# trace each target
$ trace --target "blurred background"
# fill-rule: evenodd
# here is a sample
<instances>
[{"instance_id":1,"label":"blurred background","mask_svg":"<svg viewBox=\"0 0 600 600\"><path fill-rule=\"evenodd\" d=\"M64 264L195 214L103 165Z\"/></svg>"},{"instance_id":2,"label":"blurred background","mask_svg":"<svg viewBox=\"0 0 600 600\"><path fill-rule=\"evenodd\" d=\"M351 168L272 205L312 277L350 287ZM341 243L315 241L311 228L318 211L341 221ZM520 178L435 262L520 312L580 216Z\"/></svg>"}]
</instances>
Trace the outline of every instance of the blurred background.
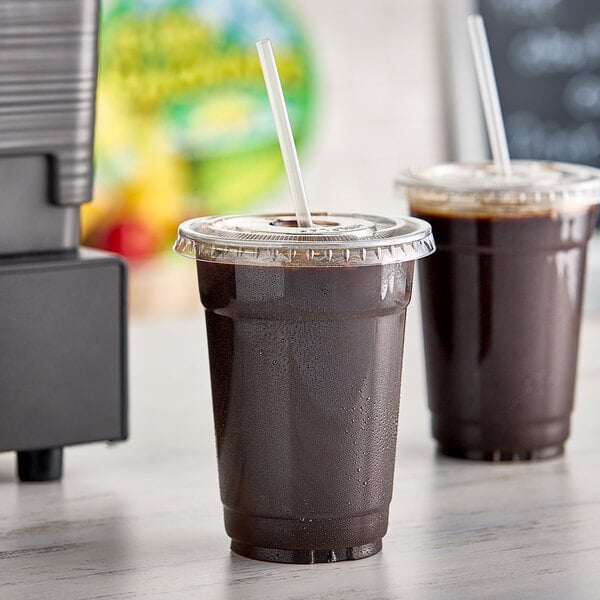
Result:
<instances>
[{"instance_id":1,"label":"blurred background","mask_svg":"<svg viewBox=\"0 0 600 600\"><path fill-rule=\"evenodd\" d=\"M265 88L254 44L263 37L272 38L312 210L383 211L404 212L393 185L395 175L402 167L454 159L482 159L488 155L466 32L465 15L479 10L486 20L512 154L516 158L545 158L600 165L600 5L594 0L337 0L103 0L96 128L96 173L94 202L83 208L83 243L125 255L130 265L130 304L133 317L165 316L199 310L193 265L170 252L178 222L197 215L291 210L291 203ZM600 290L599 251L591 259L590 289ZM590 291L587 303L599 302Z\"/></svg>"}]
</instances>

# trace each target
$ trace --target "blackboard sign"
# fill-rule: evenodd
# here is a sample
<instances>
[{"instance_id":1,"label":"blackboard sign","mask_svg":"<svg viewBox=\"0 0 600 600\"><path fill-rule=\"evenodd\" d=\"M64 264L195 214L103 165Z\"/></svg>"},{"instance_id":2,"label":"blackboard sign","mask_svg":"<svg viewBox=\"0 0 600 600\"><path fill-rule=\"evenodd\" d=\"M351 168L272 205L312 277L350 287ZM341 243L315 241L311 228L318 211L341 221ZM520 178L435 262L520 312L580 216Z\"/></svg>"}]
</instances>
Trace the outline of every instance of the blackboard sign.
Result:
<instances>
[{"instance_id":1,"label":"blackboard sign","mask_svg":"<svg viewBox=\"0 0 600 600\"><path fill-rule=\"evenodd\" d=\"M479 11L485 21L504 115L510 152L513 158L528 158L580 163L600 167L600 0L479 0Z\"/></svg>"}]
</instances>

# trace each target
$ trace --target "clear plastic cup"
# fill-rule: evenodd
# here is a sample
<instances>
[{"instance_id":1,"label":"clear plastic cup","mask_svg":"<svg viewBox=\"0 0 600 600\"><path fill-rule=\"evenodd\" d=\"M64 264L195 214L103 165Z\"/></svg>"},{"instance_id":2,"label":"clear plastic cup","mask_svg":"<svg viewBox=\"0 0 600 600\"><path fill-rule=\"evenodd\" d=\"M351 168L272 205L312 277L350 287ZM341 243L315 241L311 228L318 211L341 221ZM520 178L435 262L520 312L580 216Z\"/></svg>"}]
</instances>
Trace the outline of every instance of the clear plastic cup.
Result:
<instances>
[{"instance_id":1,"label":"clear plastic cup","mask_svg":"<svg viewBox=\"0 0 600 600\"><path fill-rule=\"evenodd\" d=\"M411 295L414 261L435 251L429 225L415 218L395 219L360 215L313 214L314 228L298 228L292 215L210 217L182 223L174 250L196 260L200 294L206 313L219 476L226 528L234 551L247 557L278 562L308 563L358 559L378 552L387 527L388 508L392 493L405 313Z\"/></svg>"},{"instance_id":2,"label":"clear plastic cup","mask_svg":"<svg viewBox=\"0 0 600 600\"><path fill-rule=\"evenodd\" d=\"M430 221L439 251L419 266L429 401L433 434L442 453L456 457L486 460L528 460L561 455L568 436L573 403L587 244L596 221L596 205L600 200L600 170L575 165L528 161L512 161L512 176L503 176L490 164L449 164L406 171L398 183L407 196L412 214Z\"/></svg>"}]
</instances>

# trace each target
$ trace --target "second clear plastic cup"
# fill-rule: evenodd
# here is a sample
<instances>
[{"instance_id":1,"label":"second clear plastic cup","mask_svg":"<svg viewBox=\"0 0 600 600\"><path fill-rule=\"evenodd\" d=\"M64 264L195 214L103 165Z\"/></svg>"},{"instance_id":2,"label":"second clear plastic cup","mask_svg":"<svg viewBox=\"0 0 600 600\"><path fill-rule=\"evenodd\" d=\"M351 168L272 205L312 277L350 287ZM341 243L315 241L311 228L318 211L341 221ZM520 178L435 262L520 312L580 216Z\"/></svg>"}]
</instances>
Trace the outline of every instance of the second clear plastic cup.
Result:
<instances>
[{"instance_id":1,"label":"second clear plastic cup","mask_svg":"<svg viewBox=\"0 0 600 600\"><path fill-rule=\"evenodd\" d=\"M405 314L411 295L414 261L435 250L429 225L415 218L395 219L360 215L316 214L313 229L298 228L293 216L211 217L182 223L175 250L196 260L200 294L206 315L220 486L226 529L235 552L253 558L278 562L311 563L363 558L379 551L386 530L393 480Z\"/></svg>"},{"instance_id":2,"label":"second clear plastic cup","mask_svg":"<svg viewBox=\"0 0 600 600\"><path fill-rule=\"evenodd\" d=\"M433 434L442 453L463 458L490 460L527 460L561 455L569 433L570 416L573 404L587 245L594 227L597 204L600 200L600 170L574 165L527 161L512 161L512 177L503 176L490 164L450 164L409 171L400 178L414 215L427 219L432 225L439 252L419 265L429 402Z\"/></svg>"}]
</instances>

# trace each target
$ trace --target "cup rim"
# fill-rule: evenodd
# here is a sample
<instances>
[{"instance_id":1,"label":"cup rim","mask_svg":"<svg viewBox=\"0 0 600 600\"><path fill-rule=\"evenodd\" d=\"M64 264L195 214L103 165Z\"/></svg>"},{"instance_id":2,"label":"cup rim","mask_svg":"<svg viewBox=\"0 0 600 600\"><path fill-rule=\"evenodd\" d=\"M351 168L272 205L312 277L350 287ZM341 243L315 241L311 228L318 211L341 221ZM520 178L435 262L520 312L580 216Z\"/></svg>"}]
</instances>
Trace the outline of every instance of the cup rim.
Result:
<instances>
[{"instance_id":1,"label":"cup rim","mask_svg":"<svg viewBox=\"0 0 600 600\"><path fill-rule=\"evenodd\" d=\"M202 217L188 220L180 224L174 248L175 252L189 258L214 262L255 264L262 265L348 266L359 264L379 264L415 260L432 253L435 249L431 227L426 221L413 217L386 217L350 213L323 212L314 214L317 226L310 228L282 225L285 220L294 220L292 213L272 213L257 215L238 215Z\"/></svg>"},{"instance_id":2,"label":"cup rim","mask_svg":"<svg viewBox=\"0 0 600 600\"><path fill-rule=\"evenodd\" d=\"M413 204L419 207L445 209L457 208L474 210L483 209L487 212L528 212L591 206L600 203L600 170L589 166L547 161L523 160L512 160L513 176L506 176L499 172L492 162L454 162L422 167L411 167L401 172L396 181L396 188Z\"/></svg>"}]
</instances>

